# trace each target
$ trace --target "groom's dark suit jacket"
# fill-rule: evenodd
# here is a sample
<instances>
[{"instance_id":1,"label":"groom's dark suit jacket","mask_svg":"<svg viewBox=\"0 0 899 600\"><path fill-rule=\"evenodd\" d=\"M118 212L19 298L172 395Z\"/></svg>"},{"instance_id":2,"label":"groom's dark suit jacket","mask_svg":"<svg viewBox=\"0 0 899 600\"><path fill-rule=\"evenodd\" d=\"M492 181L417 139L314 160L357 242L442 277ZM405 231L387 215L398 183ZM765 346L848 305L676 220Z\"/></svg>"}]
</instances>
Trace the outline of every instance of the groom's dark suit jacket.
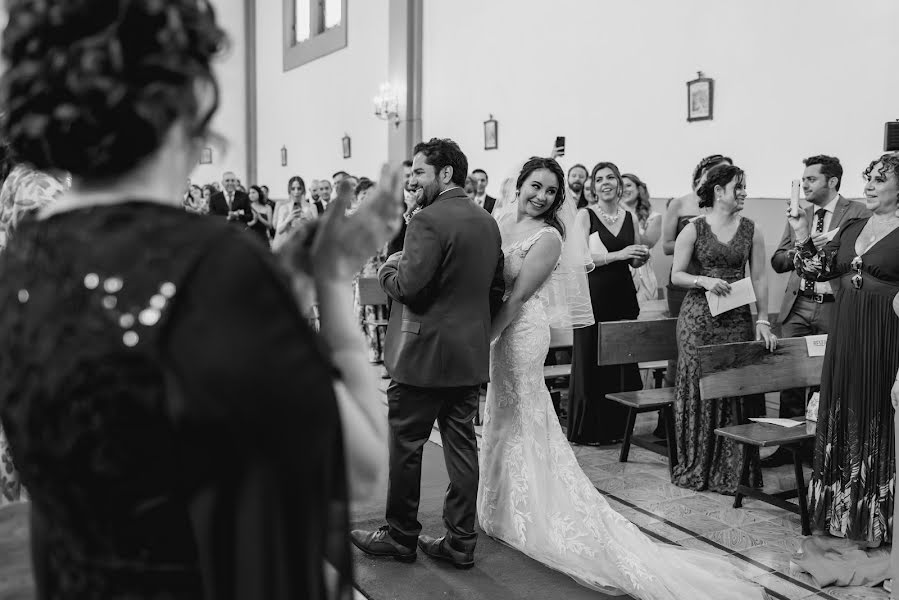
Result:
<instances>
[{"instance_id":1,"label":"groom's dark suit jacket","mask_svg":"<svg viewBox=\"0 0 899 600\"><path fill-rule=\"evenodd\" d=\"M401 258L390 258L379 272L380 285L393 301L385 343L384 363L393 381L413 386L433 388L477 385L488 380L491 314L500 306L504 290L502 274L503 259L499 229L491 215L471 201L458 187L443 193L430 205L418 212L408 224Z\"/></svg>"}]
</instances>

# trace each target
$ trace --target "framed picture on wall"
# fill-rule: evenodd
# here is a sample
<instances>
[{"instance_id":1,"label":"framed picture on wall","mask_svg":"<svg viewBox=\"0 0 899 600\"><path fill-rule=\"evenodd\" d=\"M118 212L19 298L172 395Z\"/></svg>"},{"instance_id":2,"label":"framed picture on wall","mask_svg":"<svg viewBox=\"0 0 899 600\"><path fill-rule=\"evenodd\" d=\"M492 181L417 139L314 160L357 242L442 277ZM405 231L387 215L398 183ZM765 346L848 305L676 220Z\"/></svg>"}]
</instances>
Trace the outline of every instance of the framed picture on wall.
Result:
<instances>
[{"instance_id":1,"label":"framed picture on wall","mask_svg":"<svg viewBox=\"0 0 899 600\"><path fill-rule=\"evenodd\" d=\"M212 150L209 146L202 149L199 161L199 164L212 164Z\"/></svg>"},{"instance_id":2,"label":"framed picture on wall","mask_svg":"<svg viewBox=\"0 0 899 600\"><path fill-rule=\"evenodd\" d=\"M493 150L498 148L498 123L490 114L490 118L484 122L484 150Z\"/></svg>"},{"instance_id":3,"label":"framed picture on wall","mask_svg":"<svg viewBox=\"0 0 899 600\"><path fill-rule=\"evenodd\" d=\"M346 135L342 138L343 159L347 159L351 157L351 140L350 136Z\"/></svg>"},{"instance_id":4,"label":"framed picture on wall","mask_svg":"<svg viewBox=\"0 0 899 600\"><path fill-rule=\"evenodd\" d=\"M713 119L714 85L714 79L703 77L700 71L697 78L691 81L687 82L687 121L689 122Z\"/></svg>"}]
</instances>

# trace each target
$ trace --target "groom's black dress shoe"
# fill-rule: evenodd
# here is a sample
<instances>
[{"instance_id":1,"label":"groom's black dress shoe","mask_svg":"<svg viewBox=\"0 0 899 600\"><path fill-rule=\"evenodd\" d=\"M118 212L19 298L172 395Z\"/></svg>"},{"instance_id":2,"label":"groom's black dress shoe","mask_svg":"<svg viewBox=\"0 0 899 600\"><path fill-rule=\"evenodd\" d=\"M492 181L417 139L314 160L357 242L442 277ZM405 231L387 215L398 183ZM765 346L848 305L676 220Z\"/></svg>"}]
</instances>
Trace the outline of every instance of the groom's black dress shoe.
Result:
<instances>
[{"instance_id":1,"label":"groom's black dress shoe","mask_svg":"<svg viewBox=\"0 0 899 600\"><path fill-rule=\"evenodd\" d=\"M354 530L350 533L351 541L356 547L370 555L392 557L401 562L412 562L416 560L417 554L415 549L399 544L388 533L389 526L384 525L376 531Z\"/></svg>"},{"instance_id":2,"label":"groom's black dress shoe","mask_svg":"<svg viewBox=\"0 0 899 600\"><path fill-rule=\"evenodd\" d=\"M474 561L473 550L469 551L460 551L453 548L444 536L436 539L425 535L419 535L418 545L424 553L433 558L450 562L458 569L468 569L474 567Z\"/></svg>"}]
</instances>

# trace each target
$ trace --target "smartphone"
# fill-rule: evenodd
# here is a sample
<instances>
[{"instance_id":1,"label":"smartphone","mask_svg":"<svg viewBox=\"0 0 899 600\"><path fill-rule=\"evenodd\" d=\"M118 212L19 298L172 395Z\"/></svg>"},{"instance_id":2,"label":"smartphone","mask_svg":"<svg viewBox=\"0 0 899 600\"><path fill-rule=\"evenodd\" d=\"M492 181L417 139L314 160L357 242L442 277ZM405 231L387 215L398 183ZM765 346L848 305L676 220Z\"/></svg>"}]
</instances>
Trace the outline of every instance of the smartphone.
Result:
<instances>
[{"instance_id":1,"label":"smartphone","mask_svg":"<svg viewBox=\"0 0 899 600\"><path fill-rule=\"evenodd\" d=\"M556 136L554 148L559 149L558 154L560 156L565 156L565 136Z\"/></svg>"}]
</instances>

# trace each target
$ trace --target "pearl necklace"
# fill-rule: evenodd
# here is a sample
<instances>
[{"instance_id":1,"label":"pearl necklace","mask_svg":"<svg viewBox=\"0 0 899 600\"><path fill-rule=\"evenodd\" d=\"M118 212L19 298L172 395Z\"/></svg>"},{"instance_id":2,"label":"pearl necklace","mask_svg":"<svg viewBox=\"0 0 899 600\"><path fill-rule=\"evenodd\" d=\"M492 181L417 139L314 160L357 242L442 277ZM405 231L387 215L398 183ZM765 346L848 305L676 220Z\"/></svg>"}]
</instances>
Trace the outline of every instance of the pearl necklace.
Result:
<instances>
[{"instance_id":1,"label":"pearl necklace","mask_svg":"<svg viewBox=\"0 0 899 600\"><path fill-rule=\"evenodd\" d=\"M597 206L597 211L600 217L602 217L606 222L610 224L614 224L618 221L620 217L624 210L619 207L614 215L610 215L603 210Z\"/></svg>"}]
</instances>

